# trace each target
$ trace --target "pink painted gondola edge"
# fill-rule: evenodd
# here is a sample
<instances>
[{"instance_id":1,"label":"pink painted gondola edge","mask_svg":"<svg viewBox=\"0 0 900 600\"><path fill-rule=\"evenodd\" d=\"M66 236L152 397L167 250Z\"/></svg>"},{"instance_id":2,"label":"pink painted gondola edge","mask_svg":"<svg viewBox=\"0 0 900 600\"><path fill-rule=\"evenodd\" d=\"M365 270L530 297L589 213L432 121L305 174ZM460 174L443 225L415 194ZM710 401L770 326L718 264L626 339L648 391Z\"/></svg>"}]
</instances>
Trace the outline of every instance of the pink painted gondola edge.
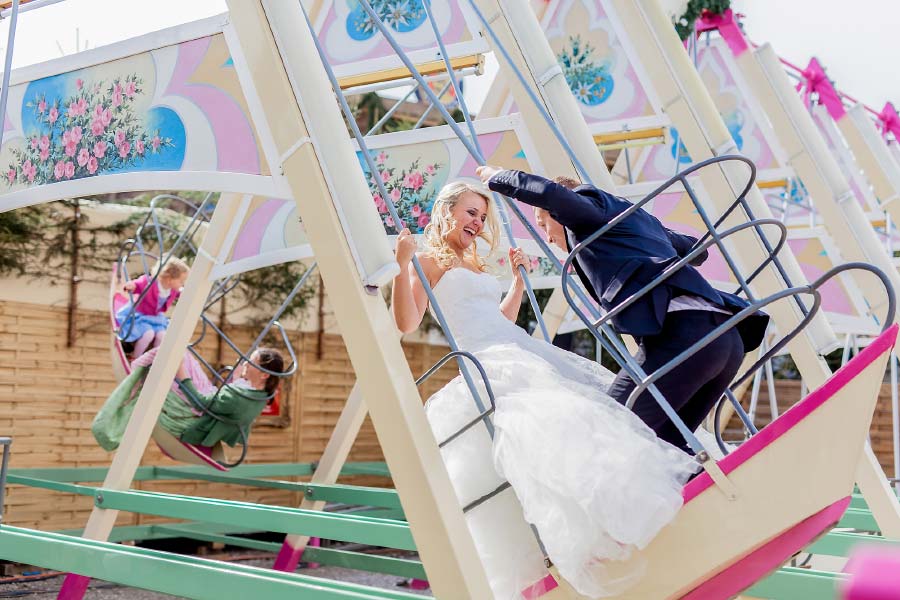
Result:
<instances>
[{"instance_id":1,"label":"pink painted gondola edge","mask_svg":"<svg viewBox=\"0 0 900 600\"><path fill-rule=\"evenodd\" d=\"M718 462L719 466L726 475L732 472L759 452L784 434L828 400L886 351L893 347L897 336L898 325L894 324L877 338L858 355L836 372L821 386L727 456ZM688 483L683 490L684 503L687 503L712 486L713 482L708 473L703 472Z\"/></svg>"},{"instance_id":2,"label":"pink painted gondola edge","mask_svg":"<svg viewBox=\"0 0 900 600\"><path fill-rule=\"evenodd\" d=\"M851 497L847 496L825 508L783 532L706 581L679 599L682 600L722 600L733 597L774 571L790 558L796 551L806 546L832 527L838 522L850 503Z\"/></svg>"}]
</instances>

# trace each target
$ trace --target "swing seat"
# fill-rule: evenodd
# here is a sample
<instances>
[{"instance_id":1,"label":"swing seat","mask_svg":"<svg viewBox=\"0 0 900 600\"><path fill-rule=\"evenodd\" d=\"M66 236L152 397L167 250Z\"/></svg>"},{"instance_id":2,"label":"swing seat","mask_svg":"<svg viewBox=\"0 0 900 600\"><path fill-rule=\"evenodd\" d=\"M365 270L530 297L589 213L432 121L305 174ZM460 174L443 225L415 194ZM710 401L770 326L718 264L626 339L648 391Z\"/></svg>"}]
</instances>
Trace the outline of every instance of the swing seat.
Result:
<instances>
[{"instance_id":1,"label":"swing seat","mask_svg":"<svg viewBox=\"0 0 900 600\"><path fill-rule=\"evenodd\" d=\"M222 465L226 460L223 444L219 443L212 447L199 446L183 442L157 424L153 429L152 438L162 452L171 459L180 462L203 466L208 466L220 471L229 471ZM115 316L121 308L127 305L129 301L127 296L118 291L118 281L114 265L110 287L110 306L111 342L112 368L117 381L121 381L131 373L131 366L120 340L116 333L120 325Z\"/></svg>"},{"instance_id":2,"label":"swing seat","mask_svg":"<svg viewBox=\"0 0 900 600\"><path fill-rule=\"evenodd\" d=\"M226 458L222 444L217 442L213 447L199 446L183 442L157 424L153 429L152 438L163 453L170 458L179 462L208 466L224 472L229 470L221 464L225 462Z\"/></svg>"},{"instance_id":3,"label":"swing seat","mask_svg":"<svg viewBox=\"0 0 900 600\"><path fill-rule=\"evenodd\" d=\"M637 561L645 564L647 576L617 598L720 600L732 598L784 564L794 554L834 526L849 505L858 464L861 460L886 364L897 337L898 325L893 325L818 388L718 463L737 492L732 500L705 472L688 483L683 490L685 504L677 516L645 549L638 551L626 562L604 564L611 578L633 569ZM559 583L578 596L565 581Z\"/></svg>"}]
</instances>

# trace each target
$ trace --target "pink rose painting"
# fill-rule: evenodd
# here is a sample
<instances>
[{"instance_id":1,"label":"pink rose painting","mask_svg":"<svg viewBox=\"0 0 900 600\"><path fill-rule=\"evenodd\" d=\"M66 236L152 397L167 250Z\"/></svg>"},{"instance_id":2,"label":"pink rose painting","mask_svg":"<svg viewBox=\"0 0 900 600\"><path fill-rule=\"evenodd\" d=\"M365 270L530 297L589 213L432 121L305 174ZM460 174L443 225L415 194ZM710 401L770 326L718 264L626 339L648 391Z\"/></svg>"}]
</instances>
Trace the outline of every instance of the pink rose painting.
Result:
<instances>
[{"instance_id":1,"label":"pink rose painting","mask_svg":"<svg viewBox=\"0 0 900 600\"><path fill-rule=\"evenodd\" d=\"M26 160L22 168L23 173L29 182L33 182L37 172L37 167L33 164L31 160Z\"/></svg>"},{"instance_id":2,"label":"pink rose painting","mask_svg":"<svg viewBox=\"0 0 900 600\"><path fill-rule=\"evenodd\" d=\"M130 74L112 80L87 82L79 77L74 83L74 92L68 97L49 97L43 93L24 104L32 110L37 130L29 134L21 146L11 148L13 159L4 172L7 185L24 184L41 184L96 175L135 166L152 154L157 154L175 146L170 138L161 136L158 130L146 131L133 104L143 93L143 81L139 75Z\"/></svg>"},{"instance_id":3,"label":"pink rose painting","mask_svg":"<svg viewBox=\"0 0 900 600\"><path fill-rule=\"evenodd\" d=\"M405 176L403 183L403 187L411 189L414 191L418 191L424 184L424 178L423 174L417 171L413 171Z\"/></svg>"},{"instance_id":4,"label":"pink rose painting","mask_svg":"<svg viewBox=\"0 0 900 600\"><path fill-rule=\"evenodd\" d=\"M405 166L398 166L391 159L389 151L381 150L374 157L377 169L375 176L367 171L367 178L376 208L382 217L387 232L391 235L408 226L413 233L420 233L430 221L429 213L438 186L434 179L441 165L429 164L424 169L420 168L420 158ZM388 208L388 201L393 205L400 219L396 223ZM383 198L378 184L380 180L388 196Z\"/></svg>"}]
</instances>

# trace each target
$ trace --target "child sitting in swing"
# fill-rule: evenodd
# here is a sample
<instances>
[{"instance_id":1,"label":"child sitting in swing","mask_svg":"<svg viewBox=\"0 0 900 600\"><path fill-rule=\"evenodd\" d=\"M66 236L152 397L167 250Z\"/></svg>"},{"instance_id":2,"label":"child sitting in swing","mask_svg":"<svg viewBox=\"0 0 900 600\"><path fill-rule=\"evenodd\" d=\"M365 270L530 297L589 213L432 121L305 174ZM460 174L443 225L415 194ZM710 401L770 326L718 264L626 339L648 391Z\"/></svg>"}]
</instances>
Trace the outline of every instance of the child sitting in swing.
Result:
<instances>
[{"instance_id":1,"label":"child sitting in swing","mask_svg":"<svg viewBox=\"0 0 900 600\"><path fill-rule=\"evenodd\" d=\"M132 300L116 313L116 319L120 324L119 333L121 341L135 343L132 355L135 359L144 354L151 345L155 348L161 344L169 321L165 314L177 299L189 273L189 268L185 262L175 257L171 257L163 264L158 260L150 273L156 274L155 283L147 273L123 285L124 291L133 293Z\"/></svg>"},{"instance_id":2,"label":"child sitting in swing","mask_svg":"<svg viewBox=\"0 0 900 600\"><path fill-rule=\"evenodd\" d=\"M166 397L158 421L163 428L184 443L210 447L220 442L234 446L242 441L241 431L248 432L252 424L275 394L281 378L270 373L284 373L284 360L279 351L269 348L261 348L253 352L249 362L243 363L237 380L227 383L219 390L211 383L194 357L187 352L176 374L176 380ZM132 373L122 381L105 402L92 423L92 432L101 447L109 451L117 449L157 351L154 348L132 363Z\"/></svg>"}]
</instances>

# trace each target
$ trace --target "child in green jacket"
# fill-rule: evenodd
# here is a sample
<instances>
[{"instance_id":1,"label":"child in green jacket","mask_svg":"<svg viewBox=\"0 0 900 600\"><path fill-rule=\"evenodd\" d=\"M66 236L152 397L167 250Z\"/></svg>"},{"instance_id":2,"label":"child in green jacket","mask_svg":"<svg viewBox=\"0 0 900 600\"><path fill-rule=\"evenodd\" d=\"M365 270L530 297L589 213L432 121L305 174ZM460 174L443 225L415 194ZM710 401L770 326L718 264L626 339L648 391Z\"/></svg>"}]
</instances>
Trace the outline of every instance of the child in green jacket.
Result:
<instances>
[{"instance_id":1,"label":"child in green jacket","mask_svg":"<svg viewBox=\"0 0 900 600\"><path fill-rule=\"evenodd\" d=\"M166 397L158 421L164 429L184 442L201 446L214 446L218 441L233 446L242 441L241 430L247 431L274 395L280 381L279 377L270 373L284 373L284 359L278 351L270 348L260 348L251 355L251 362L243 364L238 379L227 384L219 391L206 380L201 368L189 354L179 367L176 377L181 386L173 385ZM107 450L116 450L157 351L154 348L134 362L132 373L120 383L97 414L92 425L92 431L100 446ZM204 412L197 403L206 408L211 414ZM194 378L205 379L195 383Z\"/></svg>"},{"instance_id":2,"label":"child in green jacket","mask_svg":"<svg viewBox=\"0 0 900 600\"><path fill-rule=\"evenodd\" d=\"M274 395L280 381L278 377L259 369L257 365L270 372L281 373L284 369L284 362L280 353L270 348L260 348L251 355L250 362L243 363L238 379L223 386L219 392L205 395L198 392L183 363L176 374L176 380L180 382L184 393L198 400L212 415L203 412L199 417L194 411L198 410L194 403L176 402L167 397L159 418L160 425L183 442L203 446L213 446L219 441L235 447L241 440L240 429L248 432L251 425Z\"/></svg>"}]
</instances>

